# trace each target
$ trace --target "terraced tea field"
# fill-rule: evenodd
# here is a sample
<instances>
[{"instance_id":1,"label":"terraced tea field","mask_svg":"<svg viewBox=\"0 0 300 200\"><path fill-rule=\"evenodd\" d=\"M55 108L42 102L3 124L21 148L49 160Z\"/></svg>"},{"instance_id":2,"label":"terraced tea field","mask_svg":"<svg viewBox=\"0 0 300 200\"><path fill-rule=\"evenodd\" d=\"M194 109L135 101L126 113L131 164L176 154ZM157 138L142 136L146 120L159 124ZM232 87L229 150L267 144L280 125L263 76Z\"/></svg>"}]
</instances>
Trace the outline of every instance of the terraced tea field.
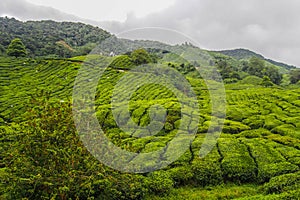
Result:
<instances>
[{"instance_id":1,"label":"terraced tea field","mask_svg":"<svg viewBox=\"0 0 300 200\"><path fill-rule=\"evenodd\" d=\"M48 94L57 100L66 100L71 97L74 79L80 64L61 60L41 60L39 61L27 59L19 59L1 58L0 60L1 98L1 108L0 115L3 121L10 122L16 120L21 117L20 115L26 110L27 106L30 106L29 100L34 96L40 96Z\"/></svg>"},{"instance_id":2,"label":"terraced tea field","mask_svg":"<svg viewBox=\"0 0 300 200\"><path fill-rule=\"evenodd\" d=\"M111 106L114 88L122 77L127 75L137 81L144 78L142 73L133 73L129 75L126 69L123 70L108 68L98 82L95 105L98 120L108 138L116 145L131 152L150 152L165 149L160 156L168 158L167 152L168 144L176 134L180 127L192 127L197 123L198 130L194 141L190 144L190 148L177 160L166 168L159 171L141 175L153 185L148 191L153 197L158 199L160 195L175 188L188 187L193 188L235 183L236 185L253 184L261 189L251 196L244 194L237 194L230 197L231 198L291 199L299 199L300 161L300 89L293 89L273 87L269 88L247 85L243 87L239 85L226 85L226 118L221 136L218 140L215 148L204 158L199 158L199 152L211 123L212 118L217 116L211 116L211 104L208 92L203 80L190 77L186 77L197 96L197 102L190 102L182 106L171 90L158 84L148 84L139 86L130 98L129 109L130 118L122 117L129 111L115 108L121 123L128 128L133 126L132 122L142 127L146 126L150 123L151 105L161 104L167 111L165 124L155 124L163 128L155 135L147 135L147 130L130 135L123 132L117 124ZM78 58L66 60L41 60L0 58L0 123L3 127L23 122L26 118L26 111L36 106L35 102L40 98L57 108L71 101L74 82L82 63ZM186 106L184 115L197 116L192 103L198 103L199 113L199 123L192 120L183 125L181 109ZM1 152L8 149L15 141L6 139L7 135L15 133L5 128L0 137L3 146ZM133 87L134 83L129 81L118 87L119 101L126 98L126 88ZM2 168L10 168L5 159L7 155L3 153L0 158ZM40 183L42 188L48 188L46 183ZM33 184L30 180L27 184L30 189ZM134 137L143 133L143 138ZM73 129L70 134L76 134ZM75 154L71 150L68 154ZM44 189L45 193L50 191Z\"/></svg>"}]
</instances>

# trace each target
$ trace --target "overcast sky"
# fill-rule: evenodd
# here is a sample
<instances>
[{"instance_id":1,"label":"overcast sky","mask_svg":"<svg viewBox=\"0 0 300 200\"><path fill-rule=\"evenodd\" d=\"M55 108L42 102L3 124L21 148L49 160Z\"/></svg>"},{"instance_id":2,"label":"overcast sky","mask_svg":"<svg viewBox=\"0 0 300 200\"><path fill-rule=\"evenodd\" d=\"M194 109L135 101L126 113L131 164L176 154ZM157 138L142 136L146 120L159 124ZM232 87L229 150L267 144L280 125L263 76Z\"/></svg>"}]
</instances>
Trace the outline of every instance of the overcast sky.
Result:
<instances>
[{"instance_id":1,"label":"overcast sky","mask_svg":"<svg viewBox=\"0 0 300 200\"><path fill-rule=\"evenodd\" d=\"M0 0L0 16L4 15L13 16L22 20L35 19L45 19L82 21L101 26L111 32L116 33L128 30L133 28L150 27L161 27L178 31L190 36L207 49L222 49L245 48L250 49L262 54L266 57L292 64L300 66L300 0L105 0L86 0L82 1L66 0Z\"/></svg>"}]
</instances>

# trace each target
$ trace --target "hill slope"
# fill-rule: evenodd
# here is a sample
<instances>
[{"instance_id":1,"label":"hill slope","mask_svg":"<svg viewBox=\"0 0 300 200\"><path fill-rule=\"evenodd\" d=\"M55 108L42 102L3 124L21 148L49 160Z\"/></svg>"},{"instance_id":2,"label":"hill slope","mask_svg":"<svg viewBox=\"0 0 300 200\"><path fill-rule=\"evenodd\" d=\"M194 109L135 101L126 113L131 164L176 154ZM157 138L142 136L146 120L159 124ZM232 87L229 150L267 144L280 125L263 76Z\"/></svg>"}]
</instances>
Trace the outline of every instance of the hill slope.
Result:
<instances>
[{"instance_id":1,"label":"hill slope","mask_svg":"<svg viewBox=\"0 0 300 200\"><path fill-rule=\"evenodd\" d=\"M109 33L97 27L95 27L81 23L66 22L42 21L32 21L22 22L15 19L4 18L0 17L0 24L1 29L0 36L0 49L5 49L13 38L21 38L28 50L30 56L45 56L54 55L62 57L68 57L76 55L88 54L95 46L99 42L111 36Z\"/></svg>"},{"instance_id":2,"label":"hill slope","mask_svg":"<svg viewBox=\"0 0 300 200\"><path fill-rule=\"evenodd\" d=\"M239 192L235 190L242 190L243 185L239 188L229 187L221 194L216 191L206 198L228 198L227 194L232 190L231 198L245 197L253 195L265 195L265 199L274 199L273 188L283 187L277 194L279 200L282 196L296 199L299 173L300 133L299 115L300 110L299 89L286 89L266 88L255 85L228 85L226 93L227 107L227 115L221 137L216 146L204 159L199 159L198 154L211 121L209 95L203 80L186 76L198 97L200 114L199 128L195 139L188 150L176 161L166 168L155 172L138 175L119 173L102 165L89 154L79 141L70 110L69 104L76 75L81 63L79 58L67 60L41 60L0 58L1 94L1 125L0 138L1 142L0 167L1 175L0 194L8 198L10 194L15 199L26 197L37 199L43 196L49 198L59 194L63 200L65 197L85 199L89 197L104 199L142 199L146 197L157 198L172 191L174 196L181 196L175 188L195 188L196 192L198 187L216 186L229 183L238 185L246 183L262 186L263 191ZM112 113L111 98L113 89L120 78L128 74L128 71L109 68L103 75L97 88L96 98L96 108L98 119L107 137L116 145L133 152L150 152L159 150L168 145L178 130L181 116L180 105L171 91L158 85L143 85L132 95L129 107L129 111L134 122L141 126L149 124L150 105L161 104L167 109L166 123L157 135L140 138L134 137L123 132L116 123ZM132 86L133 81L127 81L122 90ZM192 115L194 110L185 109L188 115ZM281 182L294 176L294 181ZM163 152L161 157L168 157L168 154ZM123 122L130 127L130 120ZM188 197L193 200L192 192ZM136 73L137 78L143 74Z\"/></svg>"},{"instance_id":3,"label":"hill slope","mask_svg":"<svg viewBox=\"0 0 300 200\"><path fill-rule=\"evenodd\" d=\"M24 23L9 19L18 29L5 28L8 37L23 36L24 44L34 38L36 44L43 45L48 42L49 47L64 46L63 54L58 54L50 48L49 52L58 56L67 57L65 53L74 51L79 54L86 47L91 48L100 40L110 37L104 49L100 49L98 53L108 53L112 50L116 53L126 53L114 57L95 55L89 57L88 66L98 59L107 61L107 68L102 74L101 79L97 81L98 68L91 67L79 80L91 88L93 80L97 80L94 98L93 110L106 137L115 145L130 152L145 153L159 151L158 160L154 162L146 159L143 164L147 167L162 163L174 155L184 153L175 162L160 170L148 173L134 174L119 172L108 167L94 158L80 139L80 134L74 123L73 96L75 80L87 57L81 56L65 59L0 57L0 156L0 199L56 199L196 199L231 199L235 198L252 199L298 199L300 195L298 189L300 182L300 116L300 89L296 84L292 87L264 86L260 84L263 79L258 77L271 70L270 75L279 73L274 68L286 73L290 70L273 65L260 59L250 59L257 54L246 52L243 56L249 59L249 63L221 53L203 51L190 45L181 45L171 46L151 41L137 41L123 40L113 37L100 29L76 23L58 23L49 21ZM201 71L205 65L213 66L215 62L225 79L236 81L225 85L226 93L226 117L220 138L210 153L203 158L199 158L199 153L208 131L214 120L220 121L223 115L211 114L212 101L206 83L221 86L213 77L205 81L195 72L194 66ZM179 101L177 95L169 89L151 81L162 83L157 71L151 75L144 71L129 71L139 64L133 62L132 49L148 46L150 52L142 54L149 56L148 60L176 70L190 83L197 98L192 101L188 96L182 105ZM185 130L197 126L195 138L184 152L169 151L174 136L181 132L180 126ZM152 106L158 104L166 109L166 116L164 124L154 117ZM125 99L130 88L136 88L127 105L122 102L114 105L113 92L120 94L120 100ZM189 50L185 57L201 56L200 62L190 63L179 53L181 49ZM146 127L154 119L154 125L162 128L153 136ZM136 125L143 128L134 132L126 132L116 123L119 118L122 125L130 130ZM112 158L113 163L118 163L119 158L111 155L108 149L100 153ZM38 45L33 48L32 56L48 51L39 49ZM89 95L79 95L79 103L89 101ZM84 116L81 121L90 127L89 119ZM35 35L29 30L30 26L40 32ZM76 38L75 30L86 30ZM172 81L177 84L181 80L172 75ZM51 34L51 28L64 30ZM248 76L252 69L258 75ZM220 93L214 92L218 99L222 99ZM262 65L260 71L255 69L256 65ZM182 120L183 116L190 116L189 120ZM91 140L97 139L97 134L93 134ZM117 85L121 79L123 84ZM195 122L194 117L200 117ZM46 30L39 30L43 26ZM183 88L185 94L187 88Z\"/></svg>"},{"instance_id":4,"label":"hill slope","mask_svg":"<svg viewBox=\"0 0 300 200\"><path fill-rule=\"evenodd\" d=\"M256 57L262 59L275 65L278 66L282 67L289 70L295 68L295 66L289 65L279 62L275 61L271 59L268 59L261 55L247 49L232 49L234 50L229 50L215 51L232 57L233 57L239 60L246 59L246 60L251 58L252 57Z\"/></svg>"}]
</instances>

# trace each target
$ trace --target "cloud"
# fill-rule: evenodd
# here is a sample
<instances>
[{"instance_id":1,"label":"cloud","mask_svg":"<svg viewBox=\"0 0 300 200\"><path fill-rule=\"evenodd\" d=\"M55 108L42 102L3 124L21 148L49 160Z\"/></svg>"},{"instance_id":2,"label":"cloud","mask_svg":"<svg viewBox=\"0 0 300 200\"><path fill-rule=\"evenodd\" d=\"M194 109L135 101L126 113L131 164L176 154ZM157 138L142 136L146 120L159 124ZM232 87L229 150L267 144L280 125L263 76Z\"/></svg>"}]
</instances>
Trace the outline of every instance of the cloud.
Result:
<instances>
[{"instance_id":1,"label":"cloud","mask_svg":"<svg viewBox=\"0 0 300 200\"><path fill-rule=\"evenodd\" d=\"M190 36L200 43L202 47L215 50L220 49L247 48L262 54L269 58L300 66L300 14L299 10L300 6L300 1L296 0L228 0L224 1L220 0L178 0L171 6L163 10L148 15L142 18L138 18L130 13L124 22L111 21L99 22L79 18L75 16L64 13L52 8L34 5L23 0L0 0L0 15L6 14L17 17L22 20L35 19L51 19L59 21L65 20L70 21L80 21L99 26L113 33L117 33L135 28L148 27L161 27L178 31Z\"/></svg>"},{"instance_id":2,"label":"cloud","mask_svg":"<svg viewBox=\"0 0 300 200\"><path fill-rule=\"evenodd\" d=\"M9 16L13 16L21 20L35 20L50 19L58 21L70 20L71 21L79 21L83 20L73 15L67 14L56 9L49 7L43 6L39 6L28 2L24 0L1 0L0 3L0 16L4 16L5 15Z\"/></svg>"},{"instance_id":3,"label":"cloud","mask_svg":"<svg viewBox=\"0 0 300 200\"><path fill-rule=\"evenodd\" d=\"M300 5L300 1L294 0L275 0L271 1L265 0L228 0L224 1L220 0L177 0L174 5L160 12L154 13L142 18L129 18L123 23L101 24L110 31L116 32L139 27L148 26L162 27L176 30L188 35L195 39L204 47L210 49L229 49L241 47L251 49L271 58L300 66L300 33L300 14L299 9Z\"/></svg>"}]
</instances>

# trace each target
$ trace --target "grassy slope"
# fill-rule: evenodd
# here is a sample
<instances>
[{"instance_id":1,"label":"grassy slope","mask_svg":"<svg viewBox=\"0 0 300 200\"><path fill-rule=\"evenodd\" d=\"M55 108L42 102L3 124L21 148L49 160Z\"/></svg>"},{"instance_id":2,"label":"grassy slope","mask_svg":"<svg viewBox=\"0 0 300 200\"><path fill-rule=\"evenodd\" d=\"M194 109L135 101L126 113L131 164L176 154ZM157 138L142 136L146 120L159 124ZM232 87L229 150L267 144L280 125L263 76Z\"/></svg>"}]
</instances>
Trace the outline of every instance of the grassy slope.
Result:
<instances>
[{"instance_id":1,"label":"grassy slope","mask_svg":"<svg viewBox=\"0 0 300 200\"><path fill-rule=\"evenodd\" d=\"M190 155L196 155L203 139L201 132L205 133L210 122L207 93L203 84L199 79L189 79L199 98L201 115L198 134L190 150L169 167L165 169L173 178L177 182L184 182L178 189L173 189L170 194L175 198L186 197L191 199L212 198L210 199L243 197L263 193L251 185L236 186L232 185L220 186L198 190L197 186L232 182L236 184L251 183L262 184L269 181L271 177L299 171L300 161L300 124L299 120L300 102L299 98L300 89L286 89L266 88L249 85L234 84L227 86L227 119L224 126L223 133L216 148L205 159L201 160ZM0 109L1 123L22 120L22 115L29 103L31 96L42 90L51 94L51 100L55 101L66 100L71 98L74 79L80 66L80 57L72 60L36 60L0 58L1 105ZM116 137L120 132L116 130L117 126L112 120L111 110L106 109L112 89L116 81L126 73L108 69L104 76L104 81L100 81L97 104L98 108L98 118L106 127L108 137L115 143L133 151L152 151L160 148L166 144L174 135L171 129L165 126L158 136L145 139L131 140L128 136ZM173 100L174 96L167 89L162 89L157 86L152 86L148 88L142 88L136 92L135 98L130 109L134 117L134 122L141 123L148 118L148 106L160 102L173 112L167 119L170 127L175 128L179 117L176 113L178 109L176 100ZM192 172L189 178L175 177L179 173L185 173L185 169ZM216 165L211 172L207 167L212 164ZM205 172L212 173L208 182ZM148 101L139 101L147 96ZM145 110L140 110L143 104ZM194 186L181 186L186 184ZM150 198L161 199L154 196Z\"/></svg>"},{"instance_id":2,"label":"grassy slope","mask_svg":"<svg viewBox=\"0 0 300 200\"><path fill-rule=\"evenodd\" d=\"M0 58L1 98L1 103L0 116L8 122L10 122L16 118L14 117L20 117L20 114L23 113L28 105L30 98L40 92L46 92L56 99L65 100L71 96L74 79L76 75L79 64L76 62L61 60L40 60L22 59Z\"/></svg>"}]
</instances>

